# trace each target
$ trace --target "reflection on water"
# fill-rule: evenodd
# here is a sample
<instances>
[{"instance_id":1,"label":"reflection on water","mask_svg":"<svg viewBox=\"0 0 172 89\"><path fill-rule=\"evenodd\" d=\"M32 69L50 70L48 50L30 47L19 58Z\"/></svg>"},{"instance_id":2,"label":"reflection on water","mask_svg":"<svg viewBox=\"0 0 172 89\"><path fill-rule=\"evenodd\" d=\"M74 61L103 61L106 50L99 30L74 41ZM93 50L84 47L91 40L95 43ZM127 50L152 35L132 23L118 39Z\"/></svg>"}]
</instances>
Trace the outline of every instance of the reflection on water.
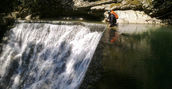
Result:
<instances>
[{"instance_id":1,"label":"reflection on water","mask_svg":"<svg viewBox=\"0 0 172 89\"><path fill-rule=\"evenodd\" d=\"M110 29L109 32L109 40L111 43L115 43L117 40L119 35L117 31L112 29Z\"/></svg>"},{"instance_id":2,"label":"reflection on water","mask_svg":"<svg viewBox=\"0 0 172 89\"><path fill-rule=\"evenodd\" d=\"M103 63L104 71L103 76L100 81L99 81L95 84L96 88L94 89L172 89L172 35L172 27L168 26L145 25L138 25L140 24L134 25L136 24L129 25L123 24L125 25L120 25L115 29L108 29L106 30L102 39L99 45L100 46L104 47L100 49L104 52L100 52L103 56Z\"/></svg>"}]
</instances>

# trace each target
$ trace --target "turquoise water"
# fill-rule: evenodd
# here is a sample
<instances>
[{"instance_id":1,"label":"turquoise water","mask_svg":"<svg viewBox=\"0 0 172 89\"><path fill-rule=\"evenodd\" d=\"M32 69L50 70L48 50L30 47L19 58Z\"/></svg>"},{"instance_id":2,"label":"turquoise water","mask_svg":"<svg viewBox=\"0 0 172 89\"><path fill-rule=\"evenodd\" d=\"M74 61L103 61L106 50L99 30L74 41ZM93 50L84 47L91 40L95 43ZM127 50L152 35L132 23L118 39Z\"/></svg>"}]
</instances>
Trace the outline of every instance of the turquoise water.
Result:
<instances>
[{"instance_id":1,"label":"turquoise water","mask_svg":"<svg viewBox=\"0 0 172 89\"><path fill-rule=\"evenodd\" d=\"M147 25L137 24L120 24L122 25L118 25L116 28L110 29L110 28L106 30L102 39L96 52L102 55L101 60L102 60L104 72L103 71L102 76L98 82L94 85L95 89L172 89L172 26Z\"/></svg>"}]
</instances>

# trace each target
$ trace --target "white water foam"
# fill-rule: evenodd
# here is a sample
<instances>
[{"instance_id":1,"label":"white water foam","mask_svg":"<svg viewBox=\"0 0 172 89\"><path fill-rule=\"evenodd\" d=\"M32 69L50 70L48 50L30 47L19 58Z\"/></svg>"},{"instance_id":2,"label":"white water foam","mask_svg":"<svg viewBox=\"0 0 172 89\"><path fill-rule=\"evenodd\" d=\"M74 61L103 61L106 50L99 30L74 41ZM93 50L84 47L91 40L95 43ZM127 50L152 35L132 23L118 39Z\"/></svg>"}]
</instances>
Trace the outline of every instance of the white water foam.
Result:
<instances>
[{"instance_id":1,"label":"white water foam","mask_svg":"<svg viewBox=\"0 0 172 89\"><path fill-rule=\"evenodd\" d=\"M3 50L1 54L0 61L0 87L7 89L77 89L81 83L94 53L100 39L102 35L102 32L98 31L91 32L89 28L79 25L54 25L50 24L30 23L19 23L10 32L10 39L6 45L4 45Z\"/></svg>"}]
</instances>

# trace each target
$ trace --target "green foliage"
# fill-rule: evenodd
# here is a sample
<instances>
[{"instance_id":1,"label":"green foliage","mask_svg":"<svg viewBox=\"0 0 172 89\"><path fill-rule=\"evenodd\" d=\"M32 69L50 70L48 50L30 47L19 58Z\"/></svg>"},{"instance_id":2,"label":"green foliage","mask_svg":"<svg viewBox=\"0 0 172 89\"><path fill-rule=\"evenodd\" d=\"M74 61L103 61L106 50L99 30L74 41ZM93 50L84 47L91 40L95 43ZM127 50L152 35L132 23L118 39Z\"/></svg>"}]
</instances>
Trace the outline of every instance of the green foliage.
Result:
<instances>
[{"instance_id":1,"label":"green foliage","mask_svg":"<svg viewBox=\"0 0 172 89\"><path fill-rule=\"evenodd\" d=\"M4 0L0 2L0 13L6 13L11 11L17 6L18 2L18 0Z\"/></svg>"},{"instance_id":2,"label":"green foliage","mask_svg":"<svg viewBox=\"0 0 172 89\"><path fill-rule=\"evenodd\" d=\"M60 14L64 12L68 12L64 10L69 10L69 12L70 12L72 8L71 8L73 5L73 1L71 0L23 0L22 2L21 0L22 6L22 7L27 8L28 8L31 13L38 14L44 16L53 16L51 17L58 15L56 14Z\"/></svg>"}]
</instances>

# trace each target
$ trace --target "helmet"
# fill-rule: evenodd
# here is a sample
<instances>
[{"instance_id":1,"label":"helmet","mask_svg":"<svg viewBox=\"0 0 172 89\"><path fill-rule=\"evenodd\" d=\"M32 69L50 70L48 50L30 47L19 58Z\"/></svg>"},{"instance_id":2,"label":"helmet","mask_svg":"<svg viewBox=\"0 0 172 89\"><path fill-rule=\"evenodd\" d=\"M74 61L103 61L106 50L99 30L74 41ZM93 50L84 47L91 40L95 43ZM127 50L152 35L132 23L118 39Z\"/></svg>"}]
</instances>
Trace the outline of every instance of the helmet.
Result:
<instances>
[{"instance_id":1,"label":"helmet","mask_svg":"<svg viewBox=\"0 0 172 89\"><path fill-rule=\"evenodd\" d=\"M108 11L108 14L110 14L110 11Z\"/></svg>"}]
</instances>

